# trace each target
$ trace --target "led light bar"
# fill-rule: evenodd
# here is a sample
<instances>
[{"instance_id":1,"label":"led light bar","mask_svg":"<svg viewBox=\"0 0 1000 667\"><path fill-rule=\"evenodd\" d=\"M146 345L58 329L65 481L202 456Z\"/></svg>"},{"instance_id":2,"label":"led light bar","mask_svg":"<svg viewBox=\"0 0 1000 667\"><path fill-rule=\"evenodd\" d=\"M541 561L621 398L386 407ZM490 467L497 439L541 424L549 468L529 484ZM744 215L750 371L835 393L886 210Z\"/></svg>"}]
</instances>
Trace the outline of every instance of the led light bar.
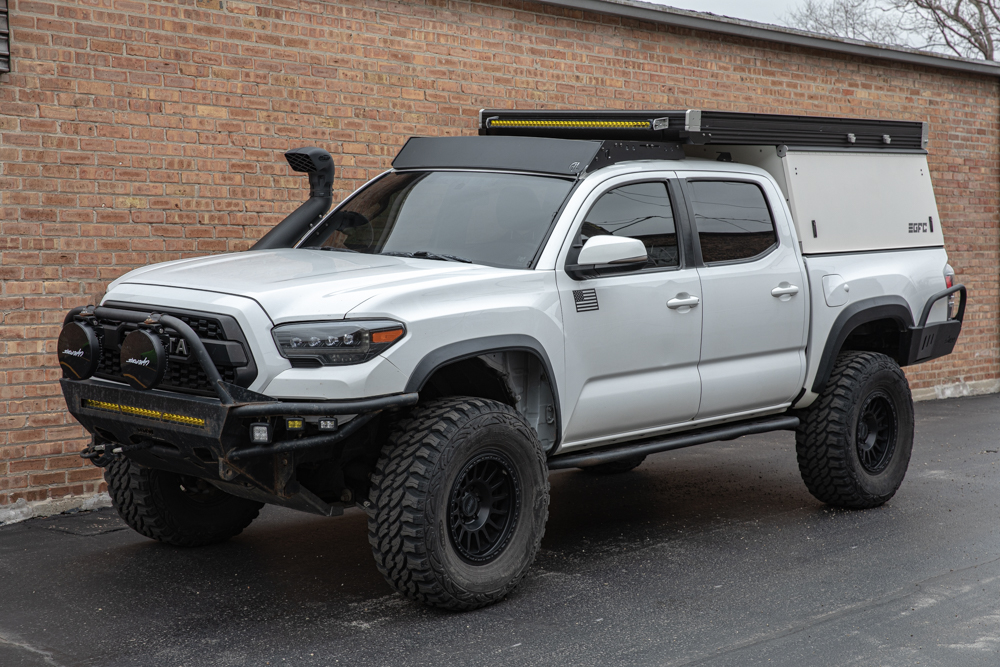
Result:
<instances>
[{"instance_id":1,"label":"led light bar","mask_svg":"<svg viewBox=\"0 0 1000 667\"><path fill-rule=\"evenodd\" d=\"M634 120L607 120L543 119L515 119L487 118L486 123L486 128L552 128L575 129L608 129L643 130L664 129L666 125L666 119Z\"/></svg>"},{"instance_id":2,"label":"led light bar","mask_svg":"<svg viewBox=\"0 0 1000 667\"><path fill-rule=\"evenodd\" d=\"M152 420L165 421L189 426L202 427L206 426L206 421L200 418L125 405L90 399L82 399L82 407L92 409L124 414Z\"/></svg>"}]
</instances>

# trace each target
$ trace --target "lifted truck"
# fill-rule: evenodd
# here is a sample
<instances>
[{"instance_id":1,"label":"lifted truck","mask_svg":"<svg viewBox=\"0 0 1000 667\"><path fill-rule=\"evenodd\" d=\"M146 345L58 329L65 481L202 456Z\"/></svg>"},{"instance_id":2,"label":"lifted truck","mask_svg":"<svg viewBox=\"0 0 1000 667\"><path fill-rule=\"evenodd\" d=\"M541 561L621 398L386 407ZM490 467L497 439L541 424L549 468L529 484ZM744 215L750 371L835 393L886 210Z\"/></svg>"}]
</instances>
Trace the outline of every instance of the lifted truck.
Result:
<instances>
[{"instance_id":1,"label":"lifted truck","mask_svg":"<svg viewBox=\"0 0 1000 667\"><path fill-rule=\"evenodd\" d=\"M815 498L841 508L871 508L890 500L905 476L913 440L913 406L902 366L948 355L960 333L966 300L947 259L926 157L927 125L922 123L688 111L657 112L481 112L479 136L409 139L390 169L330 210L334 164L326 150L305 147L284 154L291 168L310 176L311 198L246 252L175 261L138 269L113 282L99 307L75 308L67 315L58 348L68 410L95 437L82 456L103 468L114 504L127 524L147 537L183 547L214 543L240 533L267 502L331 517L356 504L367 512L372 553L387 582L406 597L444 608L471 609L499 600L515 587L537 554L548 512L548 469L577 468L597 475L629 471L651 453L774 430L794 430L801 477Z\"/></svg>"}]
</instances>

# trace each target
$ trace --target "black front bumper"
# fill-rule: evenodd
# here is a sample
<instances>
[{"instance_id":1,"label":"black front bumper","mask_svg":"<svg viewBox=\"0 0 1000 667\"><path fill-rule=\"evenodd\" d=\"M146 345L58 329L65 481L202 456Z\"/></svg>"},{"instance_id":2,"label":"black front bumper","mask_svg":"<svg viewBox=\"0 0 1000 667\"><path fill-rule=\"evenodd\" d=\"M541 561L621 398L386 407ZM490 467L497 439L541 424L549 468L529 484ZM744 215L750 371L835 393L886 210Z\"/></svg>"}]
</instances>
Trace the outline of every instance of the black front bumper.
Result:
<instances>
[{"instance_id":1,"label":"black front bumper","mask_svg":"<svg viewBox=\"0 0 1000 667\"><path fill-rule=\"evenodd\" d=\"M141 465L204 478L234 494L258 500L329 515L341 511L298 485L293 478L296 454L333 449L383 411L417 404L418 394L401 394L358 400L309 403L277 400L254 394L252 399L227 404L219 400L156 390L143 391L101 379L60 380L69 412L94 436L94 444L82 454L99 466L113 453L122 453ZM283 433L283 417L335 417L350 415L354 416L336 430L311 435ZM270 421L278 437L270 444L253 444L250 440L250 424ZM239 393L235 387L227 387L239 397L247 397Z\"/></svg>"}]
</instances>

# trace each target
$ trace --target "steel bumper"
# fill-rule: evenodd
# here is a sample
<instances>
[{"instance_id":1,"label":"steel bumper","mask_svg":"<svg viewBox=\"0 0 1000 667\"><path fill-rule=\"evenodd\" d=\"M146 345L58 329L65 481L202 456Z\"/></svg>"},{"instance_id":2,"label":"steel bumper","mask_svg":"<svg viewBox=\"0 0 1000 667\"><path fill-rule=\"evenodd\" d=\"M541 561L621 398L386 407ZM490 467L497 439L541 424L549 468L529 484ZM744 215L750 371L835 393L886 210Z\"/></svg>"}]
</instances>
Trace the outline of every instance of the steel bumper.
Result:
<instances>
[{"instance_id":1,"label":"steel bumper","mask_svg":"<svg viewBox=\"0 0 1000 667\"><path fill-rule=\"evenodd\" d=\"M94 436L93 444L80 454L97 465L107 465L112 453L120 453L145 466L201 477L237 495L325 514L335 513L331 507L289 481L293 458L288 453L332 449L384 410L406 407L418 403L418 393L403 394L348 401L306 402L280 401L254 393L251 400L237 400L251 393L231 385L227 389L238 398L230 405L217 399L157 390L141 391L121 384L99 379L77 380L62 379L61 384L69 412ZM266 421L279 425L285 417L334 416L354 416L337 430L313 435L285 434L284 438L268 444L251 444L249 429L250 423Z\"/></svg>"},{"instance_id":2,"label":"steel bumper","mask_svg":"<svg viewBox=\"0 0 1000 667\"><path fill-rule=\"evenodd\" d=\"M904 347L903 354L906 358L908 365L920 363L948 355L952 352L962 329L967 299L967 291L965 285L957 285L933 295L926 303L916 326L910 326L903 341ZM927 324L927 320L934 304L941 300L959 292L961 293L961 302L955 317L942 322Z\"/></svg>"}]
</instances>

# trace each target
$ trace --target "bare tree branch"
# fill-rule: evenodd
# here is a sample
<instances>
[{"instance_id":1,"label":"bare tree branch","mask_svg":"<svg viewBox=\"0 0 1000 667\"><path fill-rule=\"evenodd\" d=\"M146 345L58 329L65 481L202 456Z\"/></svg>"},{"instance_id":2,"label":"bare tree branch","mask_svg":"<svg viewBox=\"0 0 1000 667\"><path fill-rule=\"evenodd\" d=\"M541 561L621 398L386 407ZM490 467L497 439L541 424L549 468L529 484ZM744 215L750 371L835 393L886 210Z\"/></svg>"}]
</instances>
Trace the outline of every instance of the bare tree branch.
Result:
<instances>
[{"instance_id":1,"label":"bare tree branch","mask_svg":"<svg viewBox=\"0 0 1000 667\"><path fill-rule=\"evenodd\" d=\"M783 18L786 24L800 29L886 45L911 47L949 52L962 57L996 60L996 41L1000 34L1000 0L803 0L801 5Z\"/></svg>"}]
</instances>

